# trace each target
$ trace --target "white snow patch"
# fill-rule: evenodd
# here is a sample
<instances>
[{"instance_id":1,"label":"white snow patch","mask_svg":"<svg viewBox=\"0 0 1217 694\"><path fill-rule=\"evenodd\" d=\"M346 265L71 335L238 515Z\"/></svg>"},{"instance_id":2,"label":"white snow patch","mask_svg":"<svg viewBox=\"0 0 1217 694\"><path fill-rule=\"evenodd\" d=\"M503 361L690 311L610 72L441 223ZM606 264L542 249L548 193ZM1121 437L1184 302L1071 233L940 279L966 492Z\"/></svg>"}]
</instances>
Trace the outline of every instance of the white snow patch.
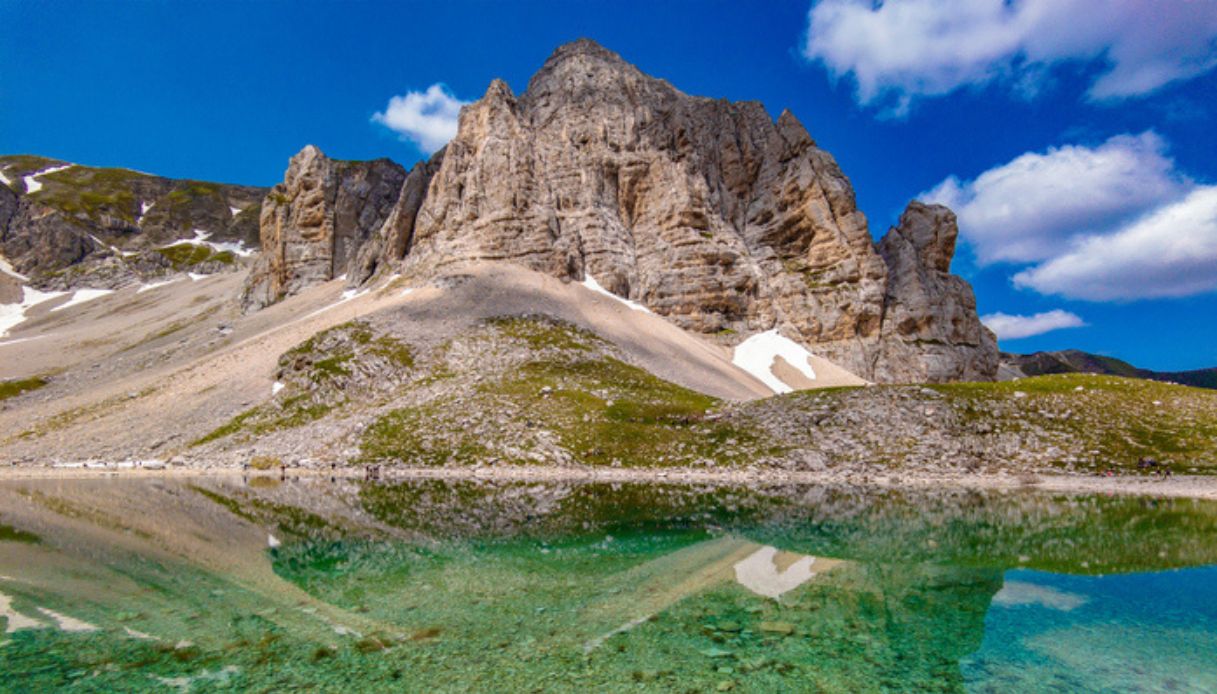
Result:
<instances>
[{"instance_id":1,"label":"white snow patch","mask_svg":"<svg viewBox=\"0 0 1217 694\"><path fill-rule=\"evenodd\" d=\"M181 245L206 246L216 252L229 251L240 257L247 257L253 254L256 250L245 247L242 242L214 242L208 241L212 234L204 230L194 229L195 236L191 239L181 239L162 248L168 248Z\"/></svg>"},{"instance_id":2,"label":"white snow patch","mask_svg":"<svg viewBox=\"0 0 1217 694\"><path fill-rule=\"evenodd\" d=\"M24 177L27 194L35 193L41 190L43 186L41 182L37 180L41 176L72 168L75 164L67 164L62 166L54 167L49 168Z\"/></svg>"},{"instance_id":3,"label":"white snow patch","mask_svg":"<svg viewBox=\"0 0 1217 694\"><path fill-rule=\"evenodd\" d=\"M132 629L129 627L123 626L124 631L129 637L140 640L160 640L155 637L140 631Z\"/></svg>"},{"instance_id":4,"label":"white snow patch","mask_svg":"<svg viewBox=\"0 0 1217 694\"><path fill-rule=\"evenodd\" d=\"M337 301L307 314L298 320L303 320L323 313L368 293L370 289L348 289L343 291L341 298Z\"/></svg>"},{"instance_id":5,"label":"white snow patch","mask_svg":"<svg viewBox=\"0 0 1217 694\"><path fill-rule=\"evenodd\" d=\"M76 305L84 303L109 294L113 293L113 290L103 289L81 289L75 291L70 300L62 304L51 309L51 313L63 310Z\"/></svg>"},{"instance_id":6,"label":"white snow patch","mask_svg":"<svg viewBox=\"0 0 1217 694\"><path fill-rule=\"evenodd\" d=\"M138 288L136 294L141 293L174 283L180 280L180 276L166 280L142 284Z\"/></svg>"},{"instance_id":7,"label":"white snow patch","mask_svg":"<svg viewBox=\"0 0 1217 694\"><path fill-rule=\"evenodd\" d=\"M141 208L140 215L141 217L147 214L150 209L155 206L156 203L154 202L141 201Z\"/></svg>"},{"instance_id":8,"label":"white snow patch","mask_svg":"<svg viewBox=\"0 0 1217 694\"><path fill-rule=\"evenodd\" d=\"M6 186L11 186L12 181L4 174L3 170L0 170L0 183Z\"/></svg>"},{"instance_id":9,"label":"white snow patch","mask_svg":"<svg viewBox=\"0 0 1217 694\"><path fill-rule=\"evenodd\" d=\"M808 378L814 380L816 376L809 362L811 355L803 346L779 334L775 328L752 336L735 347L733 355L733 363L758 379L777 394L792 392L793 388L782 381L773 373L772 368L776 358L780 357Z\"/></svg>"},{"instance_id":10,"label":"white snow patch","mask_svg":"<svg viewBox=\"0 0 1217 694\"><path fill-rule=\"evenodd\" d=\"M0 592L0 617L6 618L7 622L5 630L5 633L11 633L18 630L25 629L44 628L48 625L22 614L14 610L11 605L11 598Z\"/></svg>"},{"instance_id":11,"label":"white snow patch","mask_svg":"<svg viewBox=\"0 0 1217 694\"><path fill-rule=\"evenodd\" d=\"M0 304L0 337L6 336L11 329L24 322L26 311L37 305L63 296L67 292L44 292L28 287L22 287L23 295L22 302L10 304Z\"/></svg>"},{"instance_id":12,"label":"white snow patch","mask_svg":"<svg viewBox=\"0 0 1217 694\"><path fill-rule=\"evenodd\" d=\"M49 336L47 335L39 335L30 337L4 341L0 343L0 347L8 346L30 341L42 339Z\"/></svg>"},{"instance_id":13,"label":"white snow patch","mask_svg":"<svg viewBox=\"0 0 1217 694\"><path fill-rule=\"evenodd\" d=\"M183 692L191 691L195 682L200 681L214 681L222 684L227 682L230 677L240 671L239 667L230 665L216 671L205 671L195 675L175 677L168 677L154 676L152 677L166 687L173 688Z\"/></svg>"},{"instance_id":14,"label":"white snow patch","mask_svg":"<svg viewBox=\"0 0 1217 694\"><path fill-rule=\"evenodd\" d=\"M277 548L281 546L281 541L272 534L268 534L267 541L268 547L272 549Z\"/></svg>"},{"instance_id":15,"label":"white snow patch","mask_svg":"<svg viewBox=\"0 0 1217 694\"><path fill-rule=\"evenodd\" d=\"M405 288L400 294L400 296L407 296L414 292L416 288Z\"/></svg>"},{"instance_id":16,"label":"white snow patch","mask_svg":"<svg viewBox=\"0 0 1217 694\"><path fill-rule=\"evenodd\" d=\"M243 210L240 208L230 206L230 211L232 215L234 217L241 213Z\"/></svg>"},{"instance_id":17,"label":"white snow patch","mask_svg":"<svg viewBox=\"0 0 1217 694\"><path fill-rule=\"evenodd\" d=\"M107 243L95 235L89 234L90 238L99 245L107 248L112 252L118 255L126 257L130 257L138 255L138 253L124 251L113 245Z\"/></svg>"},{"instance_id":18,"label":"white snow patch","mask_svg":"<svg viewBox=\"0 0 1217 694\"><path fill-rule=\"evenodd\" d=\"M37 607L38 611L54 620L59 629L66 632L89 632L98 630L98 627L66 615L61 614L47 608Z\"/></svg>"},{"instance_id":19,"label":"white snow patch","mask_svg":"<svg viewBox=\"0 0 1217 694\"><path fill-rule=\"evenodd\" d=\"M202 280L207 278L210 276L207 274L189 272L187 275L192 282Z\"/></svg>"},{"instance_id":20,"label":"white snow patch","mask_svg":"<svg viewBox=\"0 0 1217 694\"><path fill-rule=\"evenodd\" d=\"M593 291L609 297L629 307L629 308L647 313L652 313L650 310L641 304L619 296L607 290L602 286L589 274L585 274L585 280L581 283L584 287Z\"/></svg>"},{"instance_id":21,"label":"white snow patch","mask_svg":"<svg viewBox=\"0 0 1217 694\"><path fill-rule=\"evenodd\" d=\"M21 281L28 281L28 277L16 272L8 261L2 256L0 256L0 273L3 273Z\"/></svg>"},{"instance_id":22,"label":"white snow patch","mask_svg":"<svg viewBox=\"0 0 1217 694\"><path fill-rule=\"evenodd\" d=\"M734 565L736 580L739 584L759 595L775 599L812 579L817 574L811 570L816 558L808 555L801 557L783 571L778 571L775 561L778 550L771 546L765 546Z\"/></svg>"},{"instance_id":23,"label":"white snow patch","mask_svg":"<svg viewBox=\"0 0 1217 694\"><path fill-rule=\"evenodd\" d=\"M272 385L272 393L271 391L272 396L277 395L286 385L281 382L276 381Z\"/></svg>"}]
</instances>

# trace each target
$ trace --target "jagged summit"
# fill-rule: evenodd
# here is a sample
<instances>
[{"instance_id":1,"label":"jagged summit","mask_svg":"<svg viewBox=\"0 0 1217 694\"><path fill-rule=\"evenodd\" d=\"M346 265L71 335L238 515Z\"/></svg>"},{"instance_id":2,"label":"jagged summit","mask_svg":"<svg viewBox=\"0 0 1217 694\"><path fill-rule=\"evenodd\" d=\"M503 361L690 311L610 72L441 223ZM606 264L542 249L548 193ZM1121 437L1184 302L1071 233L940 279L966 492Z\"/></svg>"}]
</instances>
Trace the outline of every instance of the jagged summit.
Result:
<instances>
[{"instance_id":1,"label":"jagged summit","mask_svg":"<svg viewBox=\"0 0 1217 694\"><path fill-rule=\"evenodd\" d=\"M592 279L615 294L640 303L679 326L733 344L753 333L775 329L865 377L885 381L993 379L997 365L996 339L978 322L971 287L948 272L956 231L953 215L914 205L882 244L875 245L848 179L789 110L774 121L759 102L731 102L686 95L592 41L581 39L556 49L517 98L501 80L492 82L483 98L463 108L457 135L443 150L405 176L396 192L380 185L370 199L364 174L355 173L351 183L329 168L320 187L295 164L273 194L283 201L263 210L263 258L251 279L250 305L262 305L309 284L345 273L355 285L386 272L425 278L469 262L510 262L566 280ZM356 232L338 211L340 197L315 191L362 190L350 200L376 200L361 207Z\"/></svg>"}]
</instances>

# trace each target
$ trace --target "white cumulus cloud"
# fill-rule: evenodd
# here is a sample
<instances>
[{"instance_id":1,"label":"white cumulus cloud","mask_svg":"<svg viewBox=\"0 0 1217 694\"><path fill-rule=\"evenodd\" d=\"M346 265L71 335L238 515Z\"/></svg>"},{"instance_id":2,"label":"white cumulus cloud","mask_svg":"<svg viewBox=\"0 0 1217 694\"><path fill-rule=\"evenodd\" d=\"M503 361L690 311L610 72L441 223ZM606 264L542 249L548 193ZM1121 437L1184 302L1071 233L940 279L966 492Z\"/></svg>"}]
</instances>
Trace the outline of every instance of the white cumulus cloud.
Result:
<instances>
[{"instance_id":1,"label":"white cumulus cloud","mask_svg":"<svg viewBox=\"0 0 1217 694\"><path fill-rule=\"evenodd\" d=\"M949 206L957 213L961 232L983 265L999 261L1026 262L1045 260L1066 251L1081 235L1108 233L1137 217L1185 194L1191 184L1175 170L1173 161L1166 156L1164 140L1151 131L1137 136L1119 135L1094 148L1072 145L1050 149L1042 153L1027 153L964 182L952 175L919 198Z\"/></svg>"},{"instance_id":2,"label":"white cumulus cloud","mask_svg":"<svg viewBox=\"0 0 1217 694\"><path fill-rule=\"evenodd\" d=\"M860 104L885 103L898 114L915 98L944 95L962 87L1000 81L1023 92L1053 66L1067 61L1096 62L1100 67L1087 95L1093 100L1112 100L1144 95L1174 81L1192 78L1217 66L1217 2L1205 0L821 0L812 6L803 53L809 59L822 62L834 76L851 76L855 81Z\"/></svg>"},{"instance_id":3,"label":"white cumulus cloud","mask_svg":"<svg viewBox=\"0 0 1217 694\"><path fill-rule=\"evenodd\" d=\"M1051 331L1066 328L1084 327L1086 323L1077 315L1067 311L1057 309L1032 315L1011 315L999 312L980 317L981 322L994 332L999 340L1013 340L1042 334Z\"/></svg>"},{"instance_id":4,"label":"white cumulus cloud","mask_svg":"<svg viewBox=\"0 0 1217 694\"><path fill-rule=\"evenodd\" d=\"M919 198L953 207L958 217L961 236L982 266L1003 262L1022 266L1013 277L1015 286L1074 299L1101 301L1183 297L1217 290L1217 186L1199 184L1180 173L1166 153L1166 142L1149 131L1140 135L1118 135L1095 147L1071 145L1023 155L968 180L949 177Z\"/></svg>"},{"instance_id":5,"label":"white cumulus cloud","mask_svg":"<svg viewBox=\"0 0 1217 694\"><path fill-rule=\"evenodd\" d=\"M1084 237L1070 251L1014 275L1014 284L1043 293L1096 301L1181 297L1217 290L1217 186L1200 186L1178 202L1166 205L1112 234Z\"/></svg>"},{"instance_id":6,"label":"white cumulus cloud","mask_svg":"<svg viewBox=\"0 0 1217 694\"><path fill-rule=\"evenodd\" d=\"M424 152L431 153L441 148L456 135L461 107L469 102L458 100L442 83L429 86L424 92L410 91L404 95L391 97L386 109L373 115L372 120L382 124L418 145Z\"/></svg>"}]
</instances>

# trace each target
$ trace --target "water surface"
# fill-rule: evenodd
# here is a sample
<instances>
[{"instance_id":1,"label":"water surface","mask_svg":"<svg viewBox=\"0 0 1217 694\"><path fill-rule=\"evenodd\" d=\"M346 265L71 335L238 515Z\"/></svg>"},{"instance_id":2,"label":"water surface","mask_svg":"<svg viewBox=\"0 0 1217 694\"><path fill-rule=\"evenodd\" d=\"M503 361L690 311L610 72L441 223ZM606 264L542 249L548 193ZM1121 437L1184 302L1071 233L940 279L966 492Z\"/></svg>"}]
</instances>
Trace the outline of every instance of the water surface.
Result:
<instances>
[{"instance_id":1,"label":"water surface","mask_svg":"<svg viewBox=\"0 0 1217 694\"><path fill-rule=\"evenodd\" d=\"M799 486L756 488L654 484L541 483L422 480L396 483L230 478L5 481L0 488L0 690L153 691L284 690L461 692L600 691L704 692L1033 691L1217 691L1217 504L1202 501L953 491L925 493Z\"/></svg>"}]
</instances>

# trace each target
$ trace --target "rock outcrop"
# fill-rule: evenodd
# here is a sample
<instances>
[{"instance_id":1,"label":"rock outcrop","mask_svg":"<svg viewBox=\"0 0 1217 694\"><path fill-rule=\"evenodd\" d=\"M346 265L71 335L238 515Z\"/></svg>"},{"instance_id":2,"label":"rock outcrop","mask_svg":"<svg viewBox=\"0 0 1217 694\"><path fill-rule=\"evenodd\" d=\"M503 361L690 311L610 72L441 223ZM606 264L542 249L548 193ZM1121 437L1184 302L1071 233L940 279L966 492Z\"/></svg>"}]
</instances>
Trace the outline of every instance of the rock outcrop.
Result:
<instances>
[{"instance_id":1,"label":"rock outcrop","mask_svg":"<svg viewBox=\"0 0 1217 694\"><path fill-rule=\"evenodd\" d=\"M87 167L35 156L0 156L0 254L36 287L62 289L80 286L113 287L175 271L188 270L214 271L239 267L237 255L217 249L218 244L252 249L259 237L258 212L264 188L164 178L123 169ZM193 241L205 237L212 245L199 244L200 252L191 252L190 243L174 248L174 244Z\"/></svg>"},{"instance_id":2,"label":"rock outcrop","mask_svg":"<svg viewBox=\"0 0 1217 694\"><path fill-rule=\"evenodd\" d=\"M882 367L884 379L907 382L992 379L998 369L998 353L995 335L978 321L974 293L966 280L948 273L958 233L955 215L946 207L912 202L906 209L897 226L891 229L879 244L878 249L889 269L880 339L881 349L878 364Z\"/></svg>"},{"instance_id":3,"label":"rock outcrop","mask_svg":"<svg viewBox=\"0 0 1217 694\"><path fill-rule=\"evenodd\" d=\"M251 272L242 299L245 308L255 309L272 303L305 287L343 275L373 234L380 230L394 208L407 177L402 167L386 159L365 162L332 160L311 144L292 158L284 181L273 188L263 203L260 220L262 253Z\"/></svg>"},{"instance_id":4,"label":"rock outcrop","mask_svg":"<svg viewBox=\"0 0 1217 694\"><path fill-rule=\"evenodd\" d=\"M462 110L457 136L429 162L417 166L405 180L389 220L356 253L349 280L359 283L380 272L400 272L425 278L470 261L509 261L571 281L592 277L611 292L643 304L682 327L732 343L749 333L776 328L859 375L878 381L993 379L998 359L994 338L976 319L974 298L966 283L948 272L956 233L948 211L916 205L877 248L847 178L792 114L785 112L775 122L758 102L735 103L686 95L664 81L646 75L597 43L581 40L558 48L518 98L503 81L493 81L483 98ZM269 205L261 227L266 264L278 272L274 291L255 291L253 306L334 274L307 265L295 270L290 259L312 256L310 241L286 237ZM294 159L286 187L300 167Z\"/></svg>"}]
</instances>

